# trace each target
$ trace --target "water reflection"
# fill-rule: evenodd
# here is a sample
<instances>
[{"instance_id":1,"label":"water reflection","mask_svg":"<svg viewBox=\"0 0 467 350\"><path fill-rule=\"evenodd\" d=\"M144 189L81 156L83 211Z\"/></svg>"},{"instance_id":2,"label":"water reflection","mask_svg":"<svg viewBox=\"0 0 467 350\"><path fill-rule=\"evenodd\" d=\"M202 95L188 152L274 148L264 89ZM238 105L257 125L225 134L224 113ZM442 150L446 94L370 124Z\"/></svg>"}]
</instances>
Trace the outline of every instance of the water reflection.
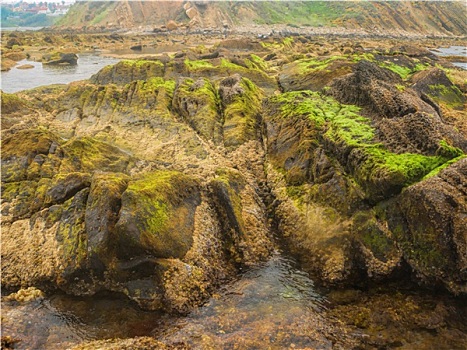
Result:
<instances>
[{"instance_id":1,"label":"water reflection","mask_svg":"<svg viewBox=\"0 0 467 350\"><path fill-rule=\"evenodd\" d=\"M57 66L49 65L44 65L40 62L36 62L27 60L20 61L17 66L6 72L1 72L1 89L6 92L10 93L33 88L44 85L59 84L67 84L74 81L87 79L104 67L111 64L117 63L119 59L112 58L89 54L79 54L78 65L61 65ZM18 69L17 67L26 64L34 65L34 68L28 69Z\"/></svg>"},{"instance_id":2,"label":"water reflection","mask_svg":"<svg viewBox=\"0 0 467 350\"><path fill-rule=\"evenodd\" d=\"M162 317L161 313L143 311L127 300L108 296L99 296L84 298L80 298L63 295L56 295L46 299L38 300L27 303L18 303L14 301L2 301L2 335L8 335L22 340L16 344L15 349L64 349L73 345L89 340L119 337L124 338L150 334L153 329L159 325Z\"/></svg>"},{"instance_id":3,"label":"water reflection","mask_svg":"<svg viewBox=\"0 0 467 350\"><path fill-rule=\"evenodd\" d=\"M160 337L170 343L176 342L181 339L196 348L205 348L209 343L220 344L225 347L229 344L242 344L246 346L268 346L272 349L280 349L293 343L298 345L331 347L332 343L326 336L325 325L330 324L318 314L324 307L324 298L315 291L312 280L303 272L296 268L295 262L276 253L267 263L247 271L236 280L226 286L206 304L185 318L174 318L160 313L143 311L136 307L130 301L109 296L96 296L88 298L81 298L58 295L24 304L7 301L2 302L2 312L3 334L22 339L17 349L63 349L84 341L109 338L124 338L145 335Z\"/></svg>"}]
</instances>

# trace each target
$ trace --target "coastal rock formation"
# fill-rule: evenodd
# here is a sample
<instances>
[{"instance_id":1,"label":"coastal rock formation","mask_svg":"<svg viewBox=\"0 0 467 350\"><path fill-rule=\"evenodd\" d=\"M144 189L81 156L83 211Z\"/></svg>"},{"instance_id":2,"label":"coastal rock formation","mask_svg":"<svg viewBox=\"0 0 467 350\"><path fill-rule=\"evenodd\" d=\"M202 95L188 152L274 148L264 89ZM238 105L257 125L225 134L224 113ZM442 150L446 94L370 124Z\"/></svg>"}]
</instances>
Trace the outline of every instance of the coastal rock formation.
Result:
<instances>
[{"instance_id":1,"label":"coastal rock formation","mask_svg":"<svg viewBox=\"0 0 467 350\"><path fill-rule=\"evenodd\" d=\"M146 309L185 313L207 300L221 283L234 277L241 269L267 260L275 246L274 235L280 235L305 268L324 285L357 285L388 280L408 270L418 282L465 294L465 168L466 136L444 120L442 109L458 109L429 91L432 81L457 94L454 82L431 66L436 63L427 55L414 58L398 51L392 55L357 53L288 62L286 50L293 50L290 39L261 47L267 52L239 55L231 49L244 43L223 42L204 53L213 58L197 59L194 51L162 60L126 60L105 68L85 82L39 88L17 94L2 94L2 286L14 290L33 286L45 291L58 289L74 295L92 295L102 290L122 293Z\"/></svg>"},{"instance_id":2,"label":"coastal rock formation","mask_svg":"<svg viewBox=\"0 0 467 350\"><path fill-rule=\"evenodd\" d=\"M387 217L388 227L393 233L403 253L404 257L414 269L419 277L428 285L435 285L441 283L455 294L466 293L465 277L467 269L466 252L467 246L466 235L467 219L466 215L467 183L467 159L464 158L441 172L437 175L410 187L387 208Z\"/></svg>"},{"instance_id":3,"label":"coastal rock formation","mask_svg":"<svg viewBox=\"0 0 467 350\"><path fill-rule=\"evenodd\" d=\"M42 63L46 65L76 65L78 61L78 57L76 54L72 53L63 53L57 52L51 54L43 55L42 59Z\"/></svg>"}]
</instances>

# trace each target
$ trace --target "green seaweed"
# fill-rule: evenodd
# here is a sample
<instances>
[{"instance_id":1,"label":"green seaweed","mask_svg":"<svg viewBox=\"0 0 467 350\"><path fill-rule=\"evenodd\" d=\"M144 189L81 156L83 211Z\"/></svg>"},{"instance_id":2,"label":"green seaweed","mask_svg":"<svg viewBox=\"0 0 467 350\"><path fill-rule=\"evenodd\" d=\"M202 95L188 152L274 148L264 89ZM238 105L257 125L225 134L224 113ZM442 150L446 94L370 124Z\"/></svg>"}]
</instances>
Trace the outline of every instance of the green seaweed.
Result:
<instances>
[{"instance_id":1,"label":"green seaweed","mask_svg":"<svg viewBox=\"0 0 467 350\"><path fill-rule=\"evenodd\" d=\"M190 71L195 71L208 68L212 68L214 67L213 64L206 60L193 60L185 59L184 63L186 68Z\"/></svg>"},{"instance_id":2,"label":"green seaweed","mask_svg":"<svg viewBox=\"0 0 467 350\"><path fill-rule=\"evenodd\" d=\"M322 95L316 92L306 91L286 93L270 98L268 102L277 103L280 111L279 118L308 118L314 122L315 127L325 139L338 146L341 152L349 153L354 152L357 161L345 164L353 173L358 183L371 192L378 191L388 194L392 191L398 190L419 180L448 161L461 155L461 151L441 142L439 154L434 156L408 153L398 154L386 150L383 145L375 141L375 131L371 124L369 119L358 114L359 108L352 105L341 104L331 97ZM386 189L380 188L384 182Z\"/></svg>"},{"instance_id":3,"label":"green seaweed","mask_svg":"<svg viewBox=\"0 0 467 350\"><path fill-rule=\"evenodd\" d=\"M226 147L236 146L248 140L255 140L259 131L260 125L259 115L261 106L261 102L263 94L259 88L247 78L242 78L240 85L242 88L243 92L235 96L232 102L225 106L224 115L224 143Z\"/></svg>"}]
</instances>

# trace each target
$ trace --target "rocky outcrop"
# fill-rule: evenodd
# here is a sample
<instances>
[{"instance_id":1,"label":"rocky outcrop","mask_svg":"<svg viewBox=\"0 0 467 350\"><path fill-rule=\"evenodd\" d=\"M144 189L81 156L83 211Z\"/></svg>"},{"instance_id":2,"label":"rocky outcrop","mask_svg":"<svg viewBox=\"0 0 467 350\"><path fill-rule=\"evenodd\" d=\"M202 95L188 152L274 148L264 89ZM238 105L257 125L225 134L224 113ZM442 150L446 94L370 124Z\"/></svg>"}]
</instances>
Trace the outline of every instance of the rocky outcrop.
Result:
<instances>
[{"instance_id":1,"label":"rocky outcrop","mask_svg":"<svg viewBox=\"0 0 467 350\"><path fill-rule=\"evenodd\" d=\"M78 62L78 57L76 54L72 53L64 53L56 52L58 53L48 54L43 56L42 59L42 63L45 65L76 65Z\"/></svg>"},{"instance_id":2,"label":"rocky outcrop","mask_svg":"<svg viewBox=\"0 0 467 350\"><path fill-rule=\"evenodd\" d=\"M224 95L225 106L221 103L216 86L209 79L181 81L179 85L161 78L150 78L120 85L77 84L58 91L59 98L42 99L42 108L53 112L51 122L41 119L40 123L47 123L51 130L31 129L25 123L22 128L12 120L15 127L5 131L2 156L2 228L5 235L2 253L2 285L10 289L37 285L45 290L60 289L70 294L87 295L106 290L125 294L144 308L186 312L203 302L220 282L235 275L237 268L266 260L273 248L265 207L258 194L258 186L254 177L234 170L232 161L214 154L210 148L216 136L210 132L202 113L214 113L219 137L216 142L223 147L223 121L224 107L230 117L239 137L231 151L250 141L255 141L260 128L258 120L247 129L242 119L258 118L260 91L252 82L237 76L241 90ZM128 144L128 128L129 124L140 142L142 136L153 141L151 149L141 150L138 143ZM131 152L115 147L104 141L112 134L116 145L119 138L124 139ZM181 163L174 163L174 157L169 154L171 147ZM71 138L66 141L58 136L56 131ZM146 160L130 154L134 152L146 156ZM5 119L15 116L13 108ZM164 153L165 163L157 155ZM209 162L205 159L209 153L213 157Z\"/></svg>"},{"instance_id":3,"label":"rocky outcrop","mask_svg":"<svg viewBox=\"0 0 467 350\"><path fill-rule=\"evenodd\" d=\"M2 94L2 245L2 285L12 290L34 286L46 291L58 289L70 294L87 295L103 291L123 293L144 308L184 313L203 303L219 285L243 268L266 260L274 249L273 228L277 229L305 267L324 285L344 285L389 280L409 268L421 280L462 294L465 275L463 228L466 136L447 124L439 107L417 84L437 77L434 73L415 75L412 57L403 58L410 72L404 77L391 71L387 59L370 55L301 60L284 65L286 60L270 62L252 54L228 58L216 47L217 57L198 60L180 55L164 62L147 60L125 61L103 69L89 81L32 90L16 95ZM440 79L439 83L453 90L452 81ZM282 58L285 43L273 51ZM288 91L279 92L276 77ZM337 68L334 75L325 71L331 67Z\"/></svg>"},{"instance_id":4,"label":"rocky outcrop","mask_svg":"<svg viewBox=\"0 0 467 350\"><path fill-rule=\"evenodd\" d=\"M416 272L418 277L430 286L441 284L454 293L466 293L466 279L467 263L466 256L467 244L466 237L467 187L467 159L465 158L442 171L437 175L410 187L399 196L387 209L387 224L396 239L405 259Z\"/></svg>"},{"instance_id":5,"label":"rocky outcrop","mask_svg":"<svg viewBox=\"0 0 467 350\"><path fill-rule=\"evenodd\" d=\"M90 78L90 81L96 84L104 85L112 83L120 85L124 85L136 80L147 80L154 77L164 77L165 69L164 64L158 60L149 61L149 60L132 61L124 60L116 64L108 66L104 68Z\"/></svg>"}]
</instances>

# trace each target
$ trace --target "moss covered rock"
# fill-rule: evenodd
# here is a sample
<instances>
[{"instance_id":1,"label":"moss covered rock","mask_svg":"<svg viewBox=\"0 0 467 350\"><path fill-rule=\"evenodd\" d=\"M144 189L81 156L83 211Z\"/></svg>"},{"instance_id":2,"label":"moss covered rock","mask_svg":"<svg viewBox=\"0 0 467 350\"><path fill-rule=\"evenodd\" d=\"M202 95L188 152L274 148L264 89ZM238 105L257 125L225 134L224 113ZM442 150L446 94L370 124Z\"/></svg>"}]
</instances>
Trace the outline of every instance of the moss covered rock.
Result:
<instances>
[{"instance_id":1,"label":"moss covered rock","mask_svg":"<svg viewBox=\"0 0 467 350\"><path fill-rule=\"evenodd\" d=\"M420 279L430 285L443 285L454 293L466 293L466 273L467 269L466 250L466 229L467 225L465 213L467 209L466 197L466 189L467 159L464 158L453 164L435 176L410 187L401 194L387 210L387 220L389 227L403 252L404 257L414 270Z\"/></svg>"},{"instance_id":2,"label":"moss covered rock","mask_svg":"<svg viewBox=\"0 0 467 350\"><path fill-rule=\"evenodd\" d=\"M136 80L147 80L151 78L164 76L165 68L164 64L158 60L124 60L116 64L108 66L102 69L90 78L90 81L95 84L105 85L110 84L124 85Z\"/></svg>"},{"instance_id":3,"label":"moss covered rock","mask_svg":"<svg viewBox=\"0 0 467 350\"><path fill-rule=\"evenodd\" d=\"M245 264L249 265L257 263L268 257L273 248L266 218L266 214L264 206L255 191L240 172L233 169L221 168L216 171L216 178L210 182L211 195L217 211L222 228L224 242L224 246L232 260L239 265Z\"/></svg>"},{"instance_id":4,"label":"moss covered rock","mask_svg":"<svg viewBox=\"0 0 467 350\"><path fill-rule=\"evenodd\" d=\"M195 209L200 203L199 183L193 178L176 172L157 171L146 175L140 179L129 182L127 189L123 192L119 219L116 224L117 238L117 256L124 258L147 254L162 258L179 258L184 256L192 244L193 226Z\"/></svg>"},{"instance_id":5,"label":"moss covered rock","mask_svg":"<svg viewBox=\"0 0 467 350\"><path fill-rule=\"evenodd\" d=\"M351 73L354 62L347 60L345 56L335 56L327 58L305 59L298 60L285 65L282 68L278 78L280 85L285 92L292 91L305 90L320 91L331 83L334 79L342 76Z\"/></svg>"},{"instance_id":6,"label":"moss covered rock","mask_svg":"<svg viewBox=\"0 0 467 350\"><path fill-rule=\"evenodd\" d=\"M55 53L43 55L42 59L42 63L45 65L77 65L78 61L78 57L75 53L71 53L53 52Z\"/></svg>"},{"instance_id":7,"label":"moss covered rock","mask_svg":"<svg viewBox=\"0 0 467 350\"><path fill-rule=\"evenodd\" d=\"M256 85L246 78L243 78L239 75L234 75L221 81L219 89L219 93L224 107L224 114L223 133L224 145L228 148L234 148L250 140L258 140L261 135L261 122L260 113L262 93Z\"/></svg>"},{"instance_id":8,"label":"moss covered rock","mask_svg":"<svg viewBox=\"0 0 467 350\"><path fill-rule=\"evenodd\" d=\"M195 129L201 136L207 140L211 140L217 144L222 143L222 130L220 108L220 101L217 91L209 80L201 78L195 81L191 79L185 79L178 84L174 93L173 104L174 109L185 119L187 123Z\"/></svg>"}]
</instances>

